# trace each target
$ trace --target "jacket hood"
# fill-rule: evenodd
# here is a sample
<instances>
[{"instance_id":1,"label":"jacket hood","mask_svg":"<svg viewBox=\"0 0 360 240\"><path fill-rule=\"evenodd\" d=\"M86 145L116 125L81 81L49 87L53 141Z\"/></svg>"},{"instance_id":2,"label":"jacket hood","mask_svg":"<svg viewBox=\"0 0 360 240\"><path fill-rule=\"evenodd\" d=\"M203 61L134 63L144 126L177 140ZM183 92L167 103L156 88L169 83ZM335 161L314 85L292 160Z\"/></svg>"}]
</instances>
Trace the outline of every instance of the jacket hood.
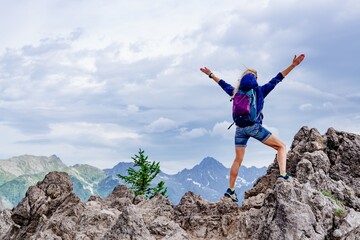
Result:
<instances>
[{"instance_id":1,"label":"jacket hood","mask_svg":"<svg viewBox=\"0 0 360 240\"><path fill-rule=\"evenodd\" d=\"M258 86L258 84L255 75L251 73L247 73L249 74L244 75L241 80L240 86L240 90L246 92Z\"/></svg>"}]
</instances>

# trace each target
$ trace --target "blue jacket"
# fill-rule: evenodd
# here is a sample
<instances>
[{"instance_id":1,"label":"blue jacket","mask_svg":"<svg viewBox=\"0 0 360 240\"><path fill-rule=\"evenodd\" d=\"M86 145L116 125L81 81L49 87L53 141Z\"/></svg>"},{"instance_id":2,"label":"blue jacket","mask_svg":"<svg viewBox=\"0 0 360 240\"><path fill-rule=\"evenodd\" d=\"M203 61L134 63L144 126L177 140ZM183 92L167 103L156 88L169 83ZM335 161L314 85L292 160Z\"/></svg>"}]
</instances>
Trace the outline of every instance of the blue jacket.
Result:
<instances>
[{"instance_id":1,"label":"blue jacket","mask_svg":"<svg viewBox=\"0 0 360 240\"><path fill-rule=\"evenodd\" d=\"M262 124L263 116L262 111L264 104L264 98L273 90L276 85L284 79L284 76L279 72L276 76L263 86L259 86L254 75L252 74L247 74L242 78L240 86L240 90L246 92L254 88L256 99L256 104L258 115L259 115L255 122ZM234 87L227 83L221 79L218 83L227 94L231 96L233 95ZM235 124L240 127L244 127L253 125L255 123L245 118Z\"/></svg>"}]
</instances>

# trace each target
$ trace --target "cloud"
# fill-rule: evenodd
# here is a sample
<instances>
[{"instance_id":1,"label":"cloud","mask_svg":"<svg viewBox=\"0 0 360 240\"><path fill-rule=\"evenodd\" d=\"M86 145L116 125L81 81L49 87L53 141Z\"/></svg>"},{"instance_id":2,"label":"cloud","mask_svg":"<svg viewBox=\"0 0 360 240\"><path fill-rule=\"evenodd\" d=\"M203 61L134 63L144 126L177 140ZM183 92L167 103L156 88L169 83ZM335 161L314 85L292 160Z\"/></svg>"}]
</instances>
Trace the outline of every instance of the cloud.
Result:
<instances>
[{"instance_id":1,"label":"cloud","mask_svg":"<svg viewBox=\"0 0 360 240\"><path fill-rule=\"evenodd\" d=\"M348 114L344 115L337 115L329 116L313 119L312 126L313 127L317 128L321 131L325 133L326 132L328 128L332 127L339 131L344 131L353 133L358 134L360 134L360 127L359 116L354 114Z\"/></svg>"},{"instance_id":2,"label":"cloud","mask_svg":"<svg viewBox=\"0 0 360 240\"><path fill-rule=\"evenodd\" d=\"M327 102L319 103L317 102L313 104L309 103L301 104L299 107L300 110L303 111L312 111L310 110L322 111L331 110L333 112L338 112L333 103L331 102Z\"/></svg>"},{"instance_id":3,"label":"cloud","mask_svg":"<svg viewBox=\"0 0 360 240\"><path fill-rule=\"evenodd\" d=\"M75 29L69 34L68 38L70 41L74 41L79 39L84 33L84 29L79 27Z\"/></svg>"},{"instance_id":4,"label":"cloud","mask_svg":"<svg viewBox=\"0 0 360 240\"><path fill-rule=\"evenodd\" d=\"M228 97L216 83L198 70L205 65L233 86L243 70L243 64L258 70L260 85L265 83L290 64L294 54L306 53L305 61L288 75L265 99L264 124L276 135L281 128L282 139L289 145L298 129L304 125L323 129L332 126L342 126L344 115L350 130L358 128L359 97L360 87L357 77L359 46L360 31L358 27L360 8L357 0L345 0L341 5L323 0L313 2L295 1L199 1L188 2L170 1L132 3L109 0L104 3L93 1L69 1L60 6L52 1L41 4L16 4L9 2L0 10L4 20L0 24L2 31L0 58L0 115L16 138L8 143L4 149L20 149L26 153L58 151L66 152L66 158L79 155L79 161L98 162L100 167L108 159L129 159L142 145L158 160L176 162L198 162L203 155L216 155L225 159L233 159L233 128L226 130L231 123L231 104ZM266 156L254 153L258 167ZM216 12L222 18L209 18L209 12ZM9 34L13 29L17 29L16 34ZM195 139L198 141L184 141L184 139Z\"/></svg>"},{"instance_id":5,"label":"cloud","mask_svg":"<svg viewBox=\"0 0 360 240\"><path fill-rule=\"evenodd\" d=\"M176 128L177 125L175 121L170 119L161 117L161 118L158 119L154 121L145 127L146 131L150 133L160 133L168 131L172 129Z\"/></svg>"},{"instance_id":6,"label":"cloud","mask_svg":"<svg viewBox=\"0 0 360 240\"><path fill-rule=\"evenodd\" d=\"M263 128L264 127L268 130L273 134L278 137L279 137L280 133L279 129L278 128L269 126L265 124L263 124Z\"/></svg>"},{"instance_id":7,"label":"cloud","mask_svg":"<svg viewBox=\"0 0 360 240\"><path fill-rule=\"evenodd\" d=\"M71 94L80 95L85 93L87 94L92 92L93 93L99 93L104 92L105 88L105 82L100 82L90 78L92 77L84 76L75 76L71 78L71 81L68 81L66 85L61 89L64 95L67 94Z\"/></svg>"},{"instance_id":8,"label":"cloud","mask_svg":"<svg viewBox=\"0 0 360 240\"><path fill-rule=\"evenodd\" d=\"M48 38L50 39L42 39L40 40L40 44L37 46L27 45L22 48L22 53L26 56L35 56L45 54L47 54L55 51L69 49L70 45L62 39L54 39Z\"/></svg>"},{"instance_id":9,"label":"cloud","mask_svg":"<svg viewBox=\"0 0 360 240\"><path fill-rule=\"evenodd\" d=\"M22 99L24 96L24 94L22 90L18 88L10 86L6 88L2 91L2 99L8 101L13 101L18 99Z\"/></svg>"},{"instance_id":10,"label":"cloud","mask_svg":"<svg viewBox=\"0 0 360 240\"><path fill-rule=\"evenodd\" d=\"M127 111L130 115L131 114L135 113L139 111L139 107L133 104L131 104L127 106Z\"/></svg>"},{"instance_id":11,"label":"cloud","mask_svg":"<svg viewBox=\"0 0 360 240\"><path fill-rule=\"evenodd\" d=\"M211 132L211 135L214 136L219 136L225 138L233 138L234 136L234 131L228 129L228 127L232 124L231 122L223 121L224 122L219 122L215 124ZM232 128L236 128L235 124L234 126L233 124Z\"/></svg>"},{"instance_id":12,"label":"cloud","mask_svg":"<svg viewBox=\"0 0 360 240\"><path fill-rule=\"evenodd\" d=\"M183 139L187 139L198 138L204 136L208 134L208 131L204 128L196 128L189 130L186 128L180 128L179 131L180 131L180 135L179 138Z\"/></svg>"},{"instance_id":13,"label":"cloud","mask_svg":"<svg viewBox=\"0 0 360 240\"><path fill-rule=\"evenodd\" d=\"M6 159L15 156L26 154L44 156L49 156L55 154L60 157L63 162L68 165L73 165L79 163L85 163L102 168L110 168L121 161L131 162L131 157L138 149L144 136L139 134L132 130L123 127L110 124L98 124L82 122L74 122L51 124L51 133L41 134L34 132L30 133L28 132L24 133L13 127L6 122L0 122L0 131L8 137L0 139L0 145L7 151L2 151L0 155L0 159Z\"/></svg>"},{"instance_id":14,"label":"cloud","mask_svg":"<svg viewBox=\"0 0 360 240\"><path fill-rule=\"evenodd\" d=\"M325 109L334 109L334 104L330 102L324 102L323 104L322 102L322 107Z\"/></svg>"},{"instance_id":15,"label":"cloud","mask_svg":"<svg viewBox=\"0 0 360 240\"><path fill-rule=\"evenodd\" d=\"M313 107L313 105L309 103L307 103L300 105L299 108L301 111L311 110Z\"/></svg>"},{"instance_id":16,"label":"cloud","mask_svg":"<svg viewBox=\"0 0 360 240\"><path fill-rule=\"evenodd\" d=\"M141 135L129 129L124 128L114 124L100 124L84 122L70 122L68 123L54 123L49 125L50 131L49 136L52 140L57 141L60 139L66 142L79 142L86 145L86 142L91 142L92 144L103 145L115 146L124 141L136 141L141 139Z\"/></svg>"}]
</instances>

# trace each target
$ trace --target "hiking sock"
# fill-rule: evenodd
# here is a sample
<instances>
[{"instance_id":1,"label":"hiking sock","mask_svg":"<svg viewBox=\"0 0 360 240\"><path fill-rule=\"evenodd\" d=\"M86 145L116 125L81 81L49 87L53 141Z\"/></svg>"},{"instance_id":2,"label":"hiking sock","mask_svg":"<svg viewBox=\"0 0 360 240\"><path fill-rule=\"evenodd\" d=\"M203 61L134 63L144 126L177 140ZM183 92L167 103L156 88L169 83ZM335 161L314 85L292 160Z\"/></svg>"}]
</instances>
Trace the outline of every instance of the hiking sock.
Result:
<instances>
[{"instance_id":1,"label":"hiking sock","mask_svg":"<svg viewBox=\"0 0 360 240\"><path fill-rule=\"evenodd\" d=\"M228 188L232 191L230 192L234 192L235 190L235 188L230 188L230 187Z\"/></svg>"}]
</instances>

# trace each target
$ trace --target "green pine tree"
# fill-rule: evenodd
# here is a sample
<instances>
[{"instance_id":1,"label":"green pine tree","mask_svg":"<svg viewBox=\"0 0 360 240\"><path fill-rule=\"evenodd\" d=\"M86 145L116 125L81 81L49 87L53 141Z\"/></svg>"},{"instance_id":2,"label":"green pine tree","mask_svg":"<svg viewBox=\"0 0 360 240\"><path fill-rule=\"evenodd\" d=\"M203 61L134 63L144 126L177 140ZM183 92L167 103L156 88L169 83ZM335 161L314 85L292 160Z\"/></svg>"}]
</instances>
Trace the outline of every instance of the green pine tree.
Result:
<instances>
[{"instance_id":1,"label":"green pine tree","mask_svg":"<svg viewBox=\"0 0 360 240\"><path fill-rule=\"evenodd\" d=\"M166 197L167 191L164 181L159 182L156 187L150 187L152 181L160 171L159 161L157 164L154 160L153 162L148 161L148 156L145 155L143 150L139 149L139 155L135 155L132 159L134 160L134 167L138 167L138 171L131 167L127 170L129 175L125 176L118 174L118 177L125 181L126 184L130 185L130 188L134 191L135 195L144 195L148 198L152 198L157 193L159 193Z\"/></svg>"}]
</instances>

